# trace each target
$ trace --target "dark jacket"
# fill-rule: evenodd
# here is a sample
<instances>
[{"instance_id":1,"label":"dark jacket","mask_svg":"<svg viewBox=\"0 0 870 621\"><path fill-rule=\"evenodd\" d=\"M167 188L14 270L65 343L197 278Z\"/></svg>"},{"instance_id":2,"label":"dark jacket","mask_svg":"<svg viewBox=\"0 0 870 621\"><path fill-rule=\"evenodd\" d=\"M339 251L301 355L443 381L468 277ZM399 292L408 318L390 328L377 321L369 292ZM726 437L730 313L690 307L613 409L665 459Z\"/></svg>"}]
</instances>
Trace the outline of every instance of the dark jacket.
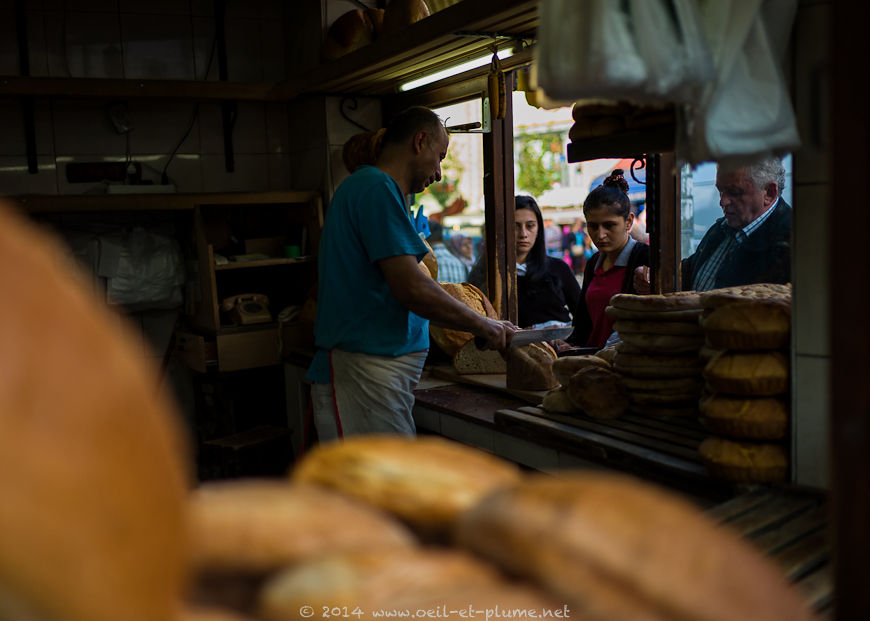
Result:
<instances>
[{"instance_id":1,"label":"dark jacket","mask_svg":"<svg viewBox=\"0 0 870 621\"><path fill-rule=\"evenodd\" d=\"M571 319L569 311L575 308L580 298L580 288L571 268L563 260L546 256L546 273L534 282L530 282L527 276L517 276L518 323L521 328L553 320L568 323Z\"/></svg>"},{"instance_id":2,"label":"dark jacket","mask_svg":"<svg viewBox=\"0 0 870 621\"><path fill-rule=\"evenodd\" d=\"M594 271L597 264L600 252L596 252L587 262L584 272L583 284L579 303L573 314L574 331L566 341L576 346L585 346L593 327L592 321L585 300L587 291L594 277ZM650 247L643 243L638 242L631 251L621 289L621 293L629 293L636 294L637 291L634 286L633 277L635 269L640 266L648 266L650 258Z\"/></svg>"},{"instance_id":3,"label":"dark jacket","mask_svg":"<svg viewBox=\"0 0 870 621\"><path fill-rule=\"evenodd\" d=\"M741 244L735 247L722 265L716 277L714 287L716 288L758 283L775 283L784 284L790 282L791 220L792 209L784 200L780 199L778 204L769 217ZM705 234L695 252L682 262L682 290L692 290L696 270L703 265L728 234L733 234L733 230L725 224L724 217L717 220Z\"/></svg>"}]
</instances>

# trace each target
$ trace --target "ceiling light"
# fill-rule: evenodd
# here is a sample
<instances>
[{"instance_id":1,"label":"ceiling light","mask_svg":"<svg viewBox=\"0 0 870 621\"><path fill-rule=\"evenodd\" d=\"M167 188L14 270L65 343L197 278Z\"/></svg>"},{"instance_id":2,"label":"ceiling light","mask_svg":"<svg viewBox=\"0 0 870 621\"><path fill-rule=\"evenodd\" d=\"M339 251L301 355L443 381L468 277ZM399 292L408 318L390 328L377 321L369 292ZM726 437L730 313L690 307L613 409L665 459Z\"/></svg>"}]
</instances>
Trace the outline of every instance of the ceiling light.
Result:
<instances>
[{"instance_id":1,"label":"ceiling light","mask_svg":"<svg viewBox=\"0 0 870 621\"><path fill-rule=\"evenodd\" d=\"M403 92L453 76L485 65L491 62L492 55L485 55L466 62L422 77L399 85L399 91ZM515 50L506 48L497 52L499 60L512 56Z\"/></svg>"}]
</instances>

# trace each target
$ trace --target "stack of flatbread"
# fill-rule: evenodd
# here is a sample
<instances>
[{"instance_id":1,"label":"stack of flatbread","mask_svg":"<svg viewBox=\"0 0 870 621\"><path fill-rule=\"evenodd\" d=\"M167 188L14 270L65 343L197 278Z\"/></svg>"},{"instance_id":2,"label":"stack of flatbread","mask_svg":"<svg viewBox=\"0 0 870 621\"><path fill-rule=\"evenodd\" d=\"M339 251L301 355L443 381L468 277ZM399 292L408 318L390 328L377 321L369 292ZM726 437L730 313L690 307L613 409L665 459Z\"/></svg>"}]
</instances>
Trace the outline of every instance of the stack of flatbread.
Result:
<instances>
[{"instance_id":1,"label":"stack of flatbread","mask_svg":"<svg viewBox=\"0 0 870 621\"><path fill-rule=\"evenodd\" d=\"M702 371L703 365L698 353L704 342L704 333L698 321L702 311L700 295L695 292L680 292L657 295L616 294L605 311L614 321L614 327L621 340L612 366L622 375L631 402L630 409L637 414L652 416L697 416L699 399L703 388Z\"/></svg>"},{"instance_id":2,"label":"stack of flatbread","mask_svg":"<svg viewBox=\"0 0 870 621\"><path fill-rule=\"evenodd\" d=\"M706 380L706 393L700 404L703 422L715 435L704 441L700 448L701 455L711 472L723 478L741 482L769 482L784 480L788 474L787 440L790 416L787 395L789 389L790 285L759 284L709 291L700 295L705 310L700 321L707 336L702 356L707 361L703 373Z\"/></svg>"}]
</instances>

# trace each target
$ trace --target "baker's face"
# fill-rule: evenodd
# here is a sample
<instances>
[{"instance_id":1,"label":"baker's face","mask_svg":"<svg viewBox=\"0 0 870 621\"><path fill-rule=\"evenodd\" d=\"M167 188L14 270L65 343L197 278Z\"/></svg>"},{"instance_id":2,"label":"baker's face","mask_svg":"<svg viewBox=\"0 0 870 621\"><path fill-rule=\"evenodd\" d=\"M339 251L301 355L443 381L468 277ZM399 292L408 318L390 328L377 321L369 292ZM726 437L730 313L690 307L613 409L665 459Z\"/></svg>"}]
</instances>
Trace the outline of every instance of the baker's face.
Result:
<instances>
[{"instance_id":1,"label":"baker's face","mask_svg":"<svg viewBox=\"0 0 870 621\"><path fill-rule=\"evenodd\" d=\"M720 196L720 204L727 224L734 229L739 229L747 225L764 213L776 201L777 191L776 183L771 183L765 188L757 188L749 175L747 169L738 169L734 171L717 170L716 187Z\"/></svg>"},{"instance_id":2,"label":"baker's face","mask_svg":"<svg viewBox=\"0 0 870 621\"><path fill-rule=\"evenodd\" d=\"M629 213L628 217L619 216L606 206L592 208L585 212L587 232L591 240L600 251L605 253L622 249L626 243L634 220L634 214Z\"/></svg>"},{"instance_id":3,"label":"baker's face","mask_svg":"<svg viewBox=\"0 0 870 621\"><path fill-rule=\"evenodd\" d=\"M440 181L442 177L441 170L441 163L446 156L449 143L449 137L446 131L442 128L440 132L436 134L426 131L419 132L415 137L415 147L417 151L417 163L415 177L413 181L414 185L411 189L414 193L421 192L431 184Z\"/></svg>"}]
</instances>

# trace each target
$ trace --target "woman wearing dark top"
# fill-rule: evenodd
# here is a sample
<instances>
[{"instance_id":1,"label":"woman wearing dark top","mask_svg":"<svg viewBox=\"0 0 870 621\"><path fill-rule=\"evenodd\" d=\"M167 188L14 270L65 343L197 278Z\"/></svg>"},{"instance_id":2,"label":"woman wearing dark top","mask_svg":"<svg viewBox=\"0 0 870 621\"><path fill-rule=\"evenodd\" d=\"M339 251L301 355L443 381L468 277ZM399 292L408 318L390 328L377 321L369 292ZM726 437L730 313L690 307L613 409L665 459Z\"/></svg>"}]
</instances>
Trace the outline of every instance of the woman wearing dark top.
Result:
<instances>
[{"instance_id":1,"label":"woman wearing dark top","mask_svg":"<svg viewBox=\"0 0 870 621\"><path fill-rule=\"evenodd\" d=\"M630 233L635 218L627 194L629 188L621 169L614 169L613 173L599 186L590 192L583 205L587 233L598 250L588 261L585 270L580 300L573 313L574 331L567 341L573 345L582 346L603 347L613 331L613 320L604 313L611 297L618 293L637 293L632 282L635 267L649 265L649 246L631 238Z\"/></svg>"},{"instance_id":2,"label":"woman wearing dark top","mask_svg":"<svg viewBox=\"0 0 870 621\"><path fill-rule=\"evenodd\" d=\"M580 288L570 267L562 260L547 255L542 214L535 200L529 196L516 196L515 207L518 319L519 326L523 328L534 326L541 327L548 325L568 324L572 321L568 310L575 308L580 300Z\"/></svg>"}]
</instances>

